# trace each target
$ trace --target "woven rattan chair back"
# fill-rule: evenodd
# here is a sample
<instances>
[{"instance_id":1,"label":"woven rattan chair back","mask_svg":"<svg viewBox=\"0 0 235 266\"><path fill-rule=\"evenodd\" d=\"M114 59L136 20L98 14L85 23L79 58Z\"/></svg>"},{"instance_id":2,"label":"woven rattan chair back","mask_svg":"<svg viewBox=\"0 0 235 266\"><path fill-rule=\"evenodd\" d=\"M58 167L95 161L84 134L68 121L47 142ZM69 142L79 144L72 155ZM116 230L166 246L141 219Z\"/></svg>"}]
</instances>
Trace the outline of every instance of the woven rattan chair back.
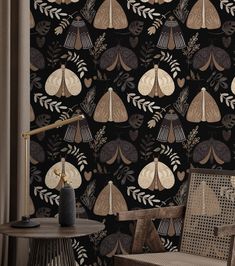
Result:
<instances>
[{"instance_id":1,"label":"woven rattan chair back","mask_svg":"<svg viewBox=\"0 0 235 266\"><path fill-rule=\"evenodd\" d=\"M229 254L230 242L231 237L218 237L214 236L214 227L226 224L231 224L235 222L235 172L214 170L196 169L192 169L190 176L190 180L186 210L182 235L181 242L180 251L196 255L214 258L222 260L227 260Z\"/></svg>"}]
</instances>

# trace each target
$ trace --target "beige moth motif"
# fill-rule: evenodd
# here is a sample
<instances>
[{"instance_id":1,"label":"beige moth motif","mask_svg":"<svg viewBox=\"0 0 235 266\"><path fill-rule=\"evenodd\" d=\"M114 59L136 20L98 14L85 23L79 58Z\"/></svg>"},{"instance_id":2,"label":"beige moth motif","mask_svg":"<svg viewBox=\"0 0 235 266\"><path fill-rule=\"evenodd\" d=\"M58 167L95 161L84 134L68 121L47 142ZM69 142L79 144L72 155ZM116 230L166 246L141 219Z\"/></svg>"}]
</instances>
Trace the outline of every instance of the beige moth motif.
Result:
<instances>
[{"instance_id":1,"label":"beige moth motif","mask_svg":"<svg viewBox=\"0 0 235 266\"><path fill-rule=\"evenodd\" d=\"M193 216L194 215L211 216L220 215L221 213L220 203L219 202L215 192L207 185L205 181L202 181L198 188L194 191L191 199L192 205L191 211Z\"/></svg>"},{"instance_id":2,"label":"beige moth motif","mask_svg":"<svg viewBox=\"0 0 235 266\"><path fill-rule=\"evenodd\" d=\"M93 23L95 28L102 29L112 28L117 29L122 29L127 28L128 24L127 18L121 6L118 2L117 0L104 0L104 1L99 8L97 12Z\"/></svg>"},{"instance_id":3,"label":"beige moth motif","mask_svg":"<svg viewBox=\"0 0 235 266\"><path fill-rule=\"evenodd\" d=\"M235 77L234 77L231 84L231 90L234 95L235 93Z\"/></svg>"},{"instance_id":4,"label":"beige moth motif","mask_svg":"<svg viewBox=\"0 0 235 266\"><path fill-rule=\"evenodd\" d=\"M63 171L65 175L66 182L70 185L75 189L79 188L82 182L81 175L77 168L70 163L65 161L64 164L64 168L63 170L63 165L59 162L58 162L51 167L48 171L45 178L45 183L48 188L60 190L64 183L64 181L62 177Z\"/></svg>"},{"instance_id":5,"label":"beige moth motif","mask_svg":"<svg viewBox=\"0 0 235 266\"><path fill-rule=\"evenodd\" d=\"M34 28L35 26L35 21L31 11L30 12L30 29Z\"/></svg>"},{"instance_id":6,"label":"beige moth motif","mask_svg":"<svg viewBox=\"0 0 235 266\"><path fill-rule=\"evenodd\" d=\"M138 183L140 187L144 189L157 190L161 191L165 189L169 189L173 187L175 182L174 174L168 166L161 162L156 158L155 157L154 161L146 165L141 171L138 178Z\"/></svg>"},{"instance_id":7,"label":"beige moth motif","mask_svg":"<svg viewBox=\"0 0 235 266\"><path fill-rule=\"evenodd\" d=\"M52 96L63 97L61 96L67 97L74 96L78 95L81 91L82 87L81 82L77 75L72 71L67 68L62 64L60 68L54 71L47 79L45 85L45 90L48 95Z\"/></svg>"},{"instance_id":8,"label":"beige moth motif","mask_svg":"<svg viewBox=\"0 0 235 266\"><path fill-rule=\"evenodd\" d=\"M119 190L113 183L114 182L110 181L108 183L103 189L98 196L94 206L94 214L102 216L110 215L114 215L118 212L122 211L126 211L128 210L126 202L122 194Z\"/></svg>"},{"instance_id":9,"label":"beige moth motif","mask_svg":"<svg viewBox=\"0 0 235 266\"><path fill-rule=\"evenodd\" d=\"M190 12L186 24L188 28L195 29L205 28L210 29L217 29L221 27L221 21L218 13L216 9L210 0L197 0Z\"/></svg>"},{"instance_id":10,"label":"beige moth motif","mask_svg":"<svg viewBox=\"0 0 235 266\"><path fill-rule=\"evenodd\" d=\"M30 122L34 121L35 119L35 114L31 104L30 105Z\"/></svg>"},{"instance_id":11,"label":"beige moth motif","mask_svg":"<svg viewBox=\"0 0 235 266\"><path fill-rule=\"evenodd\" d=\"M114 92L112 88L109 88L107 92L102 96L96 107L94 114L94 120L98 122L103 122L105 123L109 121L110 122L114 122L118 123L120 122L124 122L128 120L128 116L125 105L124 104L119 96Z\"/></svg>"},{"instance_id":12,"label":"beige moth motif","mask_svg":"<svg viewBox=\"0 0 235 266\"><path fill-rule=\"evenodd\" d=\"M53 3L54 2L58 4L63 4L63 3L67 4L79 2L79 0L49 0L47 1Z\"/></svg>"},{"instance_id":13,"label":"beige moth motif","mask_svg":"<svg viewBox=\"0 0 235 266\"><path fill-rule=\"evenodd\" d=\"M147 2L151 4L152 4L159 3L157 4L169 3L173 1L174 0L142 0L142 2Z\"/></svg>"},{"instance_id":14,"label":"beige moth motif","mask_svg":"<svg viewBox=\"0 0 235 266\"><path fill-rule=\"evenodd\" d=\"M175 85L173 80L169 74L165 71L158 67L158 65L155 65L152 69L148 70L141 78L138 84L138 89L139 91L143 96L158 97L160 98L164 96L169 96L173 93L175 89Z\"/></svg>"},{"instance_id":15,"label":"beige moth motif","mask_svg":"<svg viewBox=\"0 0 235 266\"><path fill-rule=\"evenodd\" d=\"M200 92L196 95L189 107L186 117L188 121L197 123L202 121L203 122L213 123L221 120L221 115L220 111L216 102L211 95L207 92L205 88L202 88Z\"/></svg>"}]
</instances>

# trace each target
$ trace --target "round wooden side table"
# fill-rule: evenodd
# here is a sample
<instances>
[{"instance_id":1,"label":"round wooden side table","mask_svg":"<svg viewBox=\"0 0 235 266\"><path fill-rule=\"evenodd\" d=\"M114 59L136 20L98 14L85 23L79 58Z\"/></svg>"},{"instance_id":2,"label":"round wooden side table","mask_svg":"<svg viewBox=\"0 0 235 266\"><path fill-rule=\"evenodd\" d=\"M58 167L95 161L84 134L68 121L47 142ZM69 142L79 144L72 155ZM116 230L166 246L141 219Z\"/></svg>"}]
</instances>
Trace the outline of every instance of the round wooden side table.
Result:
<instances>
[{"instance_id":1,"label":"round wooden side table","mask_svg":"<svg viewBox=\"0 0 235 266\"><path fill-rule=\"evenodd\" d=\"M28 238L32 240L30 246L30 251L29 255L28 266L75 266L76 263L72 246L71 238L83 236L98 232L104 229L104 224L96 221L85 219L77 219L75 225L70 227L61 227L58 222L58 219L54 218L35 218L34 220L39 222L41 226L34 228L15 228L11 227L11 223L0 225L0 233L3 234L14 237L24 238Z\"/></svg>"}]
</instances>

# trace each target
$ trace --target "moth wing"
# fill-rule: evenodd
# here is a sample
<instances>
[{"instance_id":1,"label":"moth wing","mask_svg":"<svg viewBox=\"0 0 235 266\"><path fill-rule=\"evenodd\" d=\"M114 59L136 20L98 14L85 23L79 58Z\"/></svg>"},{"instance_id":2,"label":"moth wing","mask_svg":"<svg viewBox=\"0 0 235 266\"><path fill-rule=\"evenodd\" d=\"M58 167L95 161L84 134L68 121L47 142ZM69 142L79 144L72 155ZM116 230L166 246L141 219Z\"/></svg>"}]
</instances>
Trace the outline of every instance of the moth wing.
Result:
<instances>
[{"instance_id":1,"label":"moth wing","mask_svg":"<svg viewBox=\"0 0 235 266\"><path fill-rule=\"evenodd\" d=\"M212 144L213 149L212 150L214 157L217 163L221 164L232 161L231 160L231 154L230 150L227 145L220 141L216 140L213 139Z\"/></svg>"},{"instance_id":2,"label":"moth wing","mask_svg":"<svg viewBox=\"0 0 235 266\"><path fill-rule=\"evenodd\" d=\"M47 79L45 85L45 90L48 95L52 96L56 94L59 90L61 85L62 79L62 69L60 68L50 74L50 75Z\"/></svg>"},{"instance_id":3,"label":"moth wing","mask_svg":"<svg viewBox=\"0 0 235 266\"><path fill-rule=\"evenodd\" d=\"M100 6L97 11L93 24L95 28L102 29L107 29L109 25L109 20L110 4L110 0L105 0Z\"/></svg>"},{"instance_id":4,"label":"moth wing","mask_svg":"<svg viewBox=\"0 0 235 266\"><path fill-rule=\"evenodd\" d=\"M186 24L187 27L193 29L200 29L203 23L203 15L202 11L203 7L203 0L198 0L194 5L191 10L188 16Z\"/></svg>"},{"instance_id":5,"label":"moth wing","mask_svg":"<svg viewBox=\"0 0 235 266\"><path fill-rule=\"evenodd\" d=\"M139 81L138 86L138 91L139 91L141 95L145 96L149 95L153 88L155 81L155 74L156 76L155 69L153 68L144 73L143 75Z\"/></svg>"},{"instance_id":6,"label":"moth wing","mask_svg":"<svg viewBox=\"0 0 235 266\"><path fill-rule=\"evenodd\" d=\"M213 4L212 4L210 0L205 0L205 8L206 12L205 19L206 28L211 29L216 29L221 27L221 21L218 13L216 9Z\"/></svg>"},{"instance_id":7,"label":"moth wing","mask_svg":"<svg viewBox=\"0 0 235 266\"><path fill-rule=\"evenodd\" d=\"M138 177L138 183L141 188L146 189L150 187L153 181L155 176L155 172L156 166L155 162L150 162L152 163L147 164L141 171Z\"/></svg>"},{"instance_id":8,"label":"moth wing","mask_svg":"<svg viewBox=\"0 0 235 266\"><path fill-rule=\"evenodd\" d=\"M138 154L137 150L133 144L129 142L124 140L120 140L120 148L121 156L124 162L127 161L125 162L129 161L130 162L126 164L128 164L137 162L138 158Z\"/></svg>"},{"instance_id":9,"label":"moth wing","mask_svg":"<svg viewBox=\"0 0 235 266\"><path fill-rule=\"evenodd\" d=\"M105 144L104 145L101 149L100 152L100 160L102 163L110 161L116 154L117 153L118 145L116 141L114 140L112 141L111 141Z\"/></svg>"},{"instance_id":10,"label":"moth wing","mask_svg":"<svg viewBox=\"0 0 235 266\"><path fill-rule=\"evenodd\" d=\"M80 126L79 121L77 121L76 132L75 133L74 140L77 144L78 143L82 142L83 139L82 138L81 130Z\"/></svg>"},{"instance_id":11,"label":"moth wing","mask_svg":"<svg viewBox=\"0 0 235 266\"><path fill-rule=\"evenodd\" d=\"M30 122L34 121L35 119L35 114L31 104L30 105Z\"/></svg>"},{"instance_id":12,"label":"moth wing","mask_svg":"<svg viewBox=\"0 0 235 266\"><path fill-rule=\"evenodd\" d=\"M167 236L168 234L168 230L170 222L170 219L168 218L163 218L165 219L161 219L161 220L158 227L158 233L162 236Z\"/></svg>"},{"instance_id":13,"label":"moth wing","mask_svg":"<svg viewBox=\"0 0 235 266\"><path fill-rule=\"evenodd\" d=\"M128 24L128 21L125 13L121 6L116 0L112 0L112 24L114 29L122 29L127 28Z\"/></svg>"},{"instance_id":14,"label":"moth wing","mask_svg":"<svg viewBox=\"0 0 235 266\"><path fill-rule=\"evenodd\" d=\"M205 98L205 111L206 121L211 123L213 122L217 122L221 120L221 116L220 111L216 102L212 96L206 91L204 92Z\"/></svg>"},{"instance_id":15,"label":"moth wing","mask_svg":"<svg viewBox=\"0 0 235 266\"><path fill-rule=\"evenodd\" d=\"M100 254L103 256L111 257L115 254L118 247L118 234L116 233L112 234L111 234L103 239L101 242L100 247Z\"/></svg>"},{"instance_id":16,"label":"moth wing","mask_svg":"<svg viewBox=\"0 0 235 266\"><path fill-rule=\"evenodd\" d=\"M138 66L138 61L137 57L134 52L130 49L125 47L120 47L119 45L119 55L120 63L125 70L128 71L133 70L131 69L136 69Z\"/></svg>"},{"instance_id":17,"label":"moth wing","mask_svg":"<svg viewBox=\"0 0 235 266\"><path fill-rule=\"evenodd\" d=\"M212 57L214 65L215 66L217 70L222 71L225 69L229 69L231 66L231 60L229 55L224 49L217 47L213 47L212 50L213 52Z\"/></svg>"},{"instance_id":18,"label":"moth wing","mask_svg":"<svg viewBox=\"0 0 235 266\"><path fill-rule=\"evenodd\" d=\"M158 164L158 177L162 186L167 189L169 189L173 187L175 183L175 180L174 175L170 168L166 165L163 163L159 161Z\"/></svg>"},{"instance_id":19,"label":"moth wing","mask_svg":"<svg viewBox=\"0 0 235 266\"><path fill-rule=\"evenodd\" d=\"M78 170L73 165L68 162L65 162L65 173L68 178L68 181L74 189L79 188L82 182L81 176ZM48 171L45 177L45 183L48 188L53 189L57 187L62 180L61 180L60 176L56 175L54 171L62 171L61 167L61 162L57 162L59 163L54 164Z\"/></svg>"},{"instance_id":20,"label":"moth wing","mask_svg":"<svg viewBox=\"0 0 235 266\"><path fill-rule=\"evenodd\" d=\"M35 21L31 11L30 12L30 28L34 28L35 26Z\"/></svg>"},{"instance_id":21,"label":"moth wing","mask_svg":"<svg viewBox=\"0 0 235 266\"><path fill-rule=\"evenodd\" d=\"M175 88L174 82L170 75L165 71L159 68L158 71L158 80L159 86L163 94L167 96L171 95L174 92Z\"/></svg>"},{"instance_id":22,"label":"moth wing","mask_svg":"<svg viewBox=\"0 0 235 266\"><path fill-rule=\"evenodd\" d=\"M206 47L201 49L197 52L196 53L193 58L193 67L196 69L201 69L199 70L204 71L209 67L211 60L211 47Z\"/></svg>"},{"instance_id":23,"label":"moth wing","mask_svg":"<svg viewBox=\"0 0 235 266\"><path fill-rule=\"evenodd\" d=\"M81 91L82 87L81 82L77 75L72 71L66 68L65 69L65 81L68 91L74 96L78 95Z\"/></svg>"},{"instance_id":24,"label":"moth wing","mask_svg":"<svg viewBox=\"0 0 235 266\"><path fill-rule=\"evenodd\" d=\"M109 119L109 112L110 114L109 105L110 105L109 101L110 97L109 92L106 92L101 98L98 103L95 109L94 116L94 120L98 122L107 122Z\"/></svg>"},{"instance_id":25,"label":"moth wing","mask_svg":"<svg viewBox=\"0 0 235 266\"><path fill-rule=\"evenodd\" d=\"M200 143L196 146L193 152L193 160L194 162L204 164L209 160L211 152L211 146L210 141L207 140Z\"/></svg>"},{"instance_id":26,"label":"moth wing","mask_svg":"<svg viewBox=\"0 0 235 266\"><path fill-rule=\"evenodd\" d=\"M109 203L110 191L109 184L105 186L98 196L95 203L93 212L97 215L106 216L109 212Z\"/></svg>"},{"instance_id":27,"label":"moth wing","mask_svg":"<svg viewBox=\"0 0 235 266\"><path fill-rule=\"evenodd\" d=\"M127 205L125 199L119 189L114 185L112 185L112 207L113 213L115 213L123 211L128 211Z\"/></svg>"},{"instance_id":28,"label":"moth wing","mask_svg":"<svg viewBox=\"0 0 235 266\"><path fill-rule=\"evenodd\" d=\"M101 69L108 69L110 71L114 69L117 63L118 59L118 54L117 47L113 47L109 49L102 54L100 60L100 65Z\"/></svg>"},{"instance_id":29,"label":"moth wing","mask_svg":"<svg viewBox=\"0 0 235 266\"><path fill-rule=\"evenodd\" d=\"M205 181L202 181L200 185L192 192L192 206L190 212L192 212L192 215L201 215L208 216L220 215L221 213L221 207L215 192L207 185Z\"/></svg>"},{"instance_id":30,"label":"moth wing","mask_svg":"<svg viewBox=\"0 0 235 266\"><path fill-rule=\"evenodd\" d=\"M203 95L201 90L195 97L191 103L188 109L188 111L186 117L186 118L188 121L198 123L196 122L201 122L203 114L202 105L203 99Z\"/></svg>"},{"instance_id":31,"label":"moth wing","mask_svg":"<svg viewBox=\"0 0 235 266\"><path fill-rule=\"evenodd\" d=\"M75 140L75 138L77 130L77 122L69 124L66 130L65 137L64 135L64 140L68 142L74 142ZM77 143L79 143L78 141Z\"/></svg>"},{"instance_id":32,"label":"moth wing","mask_svg":"<svg viewBox=\"0 0 235 266\"><path fill-rule=\"evenodd\" d=\"M32 200L31 196L29 196L29 214L32 215L35 213L35 209L34 204Z\"/></svg>"},{"instance_id":33,"label":"moth wing","mask_svg":"<svg viewBox=\"0 0 235 266\"><path fill-rule=\"evenodd\" d=\"M119 241L120 249L120 253L125 255L130 253L131 251L132 241L132 237L126 234L120 233L119 234Z\"/></svg>"},{"instance_id":34,"label":"moth wing","mask_svg":"<svg viewBox=\"0 0 235 266\"><path fill-rule=\"evenodd\" d=\"M75 189L79 188L82 182L81 174L80 173L77 169L77 168L72 165L71 163L67 162L65 162L65 173L68 178L68 183Z\"/></svg>"},{"instance_id":35,"label":"moth wing","mask_svg":"<svg viewBox=\"0 0 235 266\"><path fill-rule=\"evenodd\" d=\"M124 122L128 120L128 116L126 108L120 97L113 91L112 92L112 111L113 121L116 122Z\"/></svg>"},{"instance_id":36,"label":"moth wing","mask_svg":"<svg viewBox=\"0 0 235 266\"><path fill-rule=\"evenodd\" d=\"M180 236L182 229L182 224L183 222L181 217L179 218L177 218L173 219L175 230L175 232L176 236Z\"/></svg>"},{"instance_id":37,"label":"moth wing","mask_svg":"<svg viewBox=\"0 0 235 266\"><path fill-rule=\"evenodd\" d=\"M231 84L231 90L234 95L235 93L235 77L234 77Z\"/></svg>"}]
</instances>

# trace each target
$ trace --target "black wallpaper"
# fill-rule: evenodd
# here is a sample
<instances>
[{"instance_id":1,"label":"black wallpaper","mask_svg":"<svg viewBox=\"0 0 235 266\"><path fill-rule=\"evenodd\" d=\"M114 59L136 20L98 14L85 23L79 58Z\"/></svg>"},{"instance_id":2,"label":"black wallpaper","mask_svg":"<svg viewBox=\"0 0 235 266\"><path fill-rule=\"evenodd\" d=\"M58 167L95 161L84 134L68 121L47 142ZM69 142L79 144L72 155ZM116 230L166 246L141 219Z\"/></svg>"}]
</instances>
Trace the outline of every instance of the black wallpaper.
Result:
<instances>
[{"instance_id":1,"label":"black wallpaper","mask_svg":"<svg viewBox=\"0 0 235 266\"><path fill-rule=\"evenodd\" d=\"M112 255L129 251L131 240L132 223L116 222L115 211L183 204L185 200L188 171L190 167L225 169L233 169L234 161L235 90L234 71L234 39L235 23L234 19L235 3L231 0L164 0L35 0L31 0L31 108L31 129L69 118L77 114L83 114L86 118L79 122L35 136L31 141L31 163L30 172L32 207L31 214L37 217L57 216L60 184L52 169L60 168L60 159L65 156L67 174L76 194L78 216L97 220L105 223L105 230L93 235L73 240L74 251L79 265L112 265ZM181 221L164 220L156 223L166 249L173 251L177 249ZM113 203L110 207L109 190L113 191Z\"/></svg>"}]
</instances>

